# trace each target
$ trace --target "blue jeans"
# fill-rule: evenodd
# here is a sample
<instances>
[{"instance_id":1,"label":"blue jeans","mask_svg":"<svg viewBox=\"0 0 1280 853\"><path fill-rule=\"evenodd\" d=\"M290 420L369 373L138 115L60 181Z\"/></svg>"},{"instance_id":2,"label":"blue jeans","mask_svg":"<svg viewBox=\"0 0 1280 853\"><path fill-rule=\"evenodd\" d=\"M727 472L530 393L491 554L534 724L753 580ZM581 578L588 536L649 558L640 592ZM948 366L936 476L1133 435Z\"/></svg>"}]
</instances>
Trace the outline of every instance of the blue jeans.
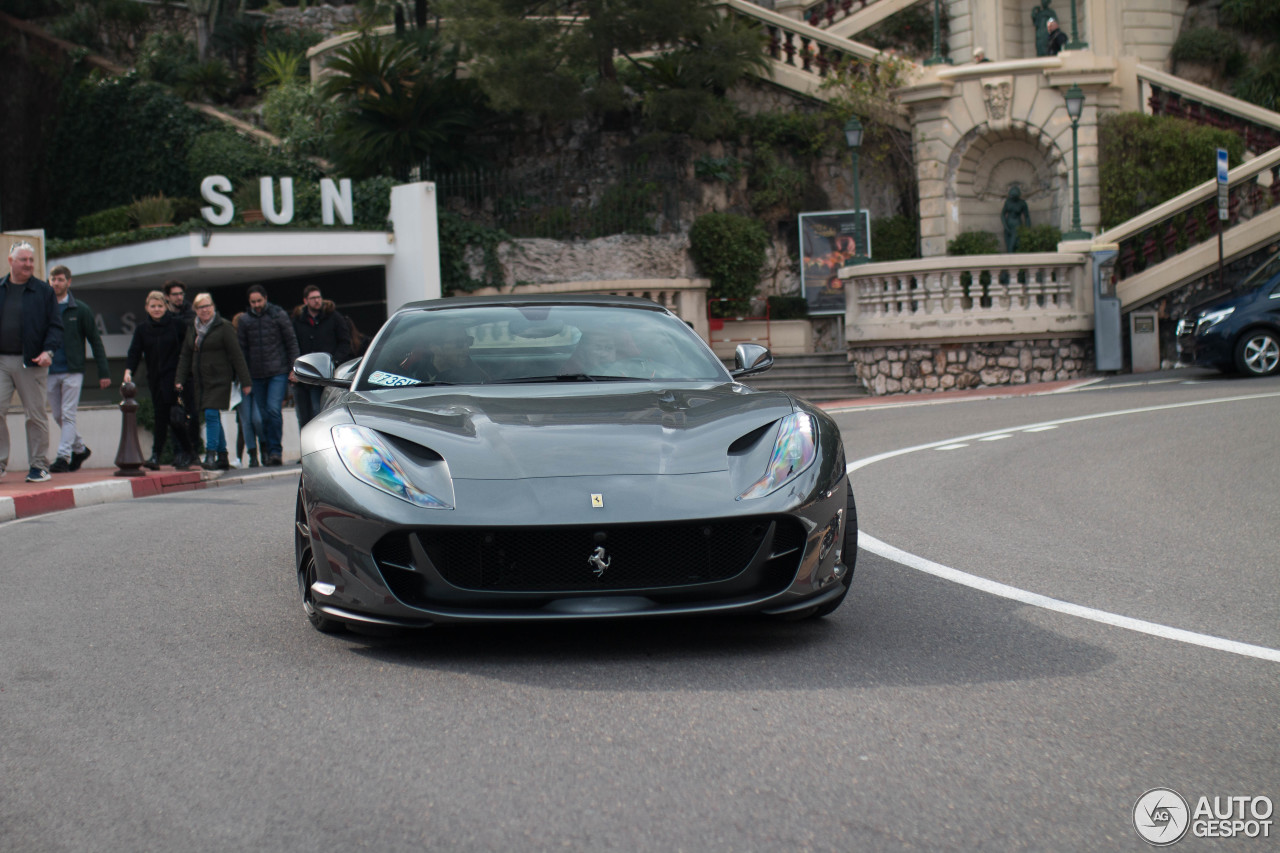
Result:
<instances>
[{"instance_id":1,"label":"blue jeans","mask_svg":"<svg viewBox=\"0 0 1280 853\"><path fill-rule=\"evenodd\" d=\"M269 377L253 379L249 397L255 417L243 420L246 448L253 449L258 442L269 456L281 456L283 424L282 413L283 402L288 390L288 374L284 373Z\"/></svg>"},{"instance_id":2,"label":"blue jeans","mask_svg":"<svg viewBox=\"0 0 1280 853\"><path fill-rule=\"evenodd\" d=\"M206 450L212 452L227 452L227 446L220 419L221 411L217 409L205 409L206 439Z\"/></svg>"}]
</instances>

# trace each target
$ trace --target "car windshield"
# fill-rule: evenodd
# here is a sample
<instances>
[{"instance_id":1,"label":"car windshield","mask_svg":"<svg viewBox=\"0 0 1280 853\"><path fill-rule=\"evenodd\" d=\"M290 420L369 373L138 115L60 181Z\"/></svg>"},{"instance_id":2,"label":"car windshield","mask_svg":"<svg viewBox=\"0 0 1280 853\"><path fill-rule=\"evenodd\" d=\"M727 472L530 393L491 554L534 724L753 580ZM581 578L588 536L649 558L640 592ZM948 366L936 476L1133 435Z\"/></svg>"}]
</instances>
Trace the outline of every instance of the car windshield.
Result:
<instances>
[{"instance_id":1,"label":"car windshield","mask_svg":"<svg viewBox=\"0 0 1280 853\"><path fill-rule=\"evenodd\" d=\"M579 382L632 382L656 379L700 381L729 379L725 368L686 324L663 310L611 305L532 304L528 305L489 305L409 311L395 316L376 342L360 383L360 389L418 386Z\"/></svg>"}]
</instances>

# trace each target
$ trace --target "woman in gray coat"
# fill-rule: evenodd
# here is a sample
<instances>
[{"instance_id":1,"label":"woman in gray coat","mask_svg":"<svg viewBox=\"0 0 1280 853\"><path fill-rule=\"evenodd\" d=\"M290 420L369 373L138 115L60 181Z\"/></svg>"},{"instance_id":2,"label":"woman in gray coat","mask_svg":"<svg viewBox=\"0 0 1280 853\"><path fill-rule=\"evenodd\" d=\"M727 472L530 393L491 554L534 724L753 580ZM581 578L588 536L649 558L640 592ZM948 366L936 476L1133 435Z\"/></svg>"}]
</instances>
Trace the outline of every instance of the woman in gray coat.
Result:
<instances>
[{"instance_id":1,"label":"woman in gray coat","mask_svg":"<svg viewBox=\"0 0 1280 853\"><path fill-rule=\"evenodd\" d=\"M226 470L230 467L225 436L220 421L220 412L229 408L232 381L239 379L243 395L252 393L250 374L233 326L216 313L211 294L199 293L193 301L196 317L194 324L187 332L177 370L175 387L180 391L189 380L195 381L197 405L204 410L206 429L206 456L201 466L207 470Z\"/></svg>"}]
</instances>

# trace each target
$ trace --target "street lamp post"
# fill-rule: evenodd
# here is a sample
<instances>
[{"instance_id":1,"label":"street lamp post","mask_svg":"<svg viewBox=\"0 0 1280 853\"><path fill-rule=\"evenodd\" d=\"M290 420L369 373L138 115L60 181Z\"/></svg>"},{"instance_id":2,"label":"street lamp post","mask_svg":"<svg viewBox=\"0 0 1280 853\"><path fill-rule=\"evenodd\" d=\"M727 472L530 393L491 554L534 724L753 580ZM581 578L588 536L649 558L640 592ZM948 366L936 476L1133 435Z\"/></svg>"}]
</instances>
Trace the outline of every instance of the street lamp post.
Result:
<instances>
[{"instance_id":1,"label":"street lamp post","mask_svg":"<svg viewBox=\"0 0 1280 853\"><path fill-rule=\"evenodd\" d=\"M931 57L925 60L924 65L928 66L940 64L952 64L949 57L944 57L941 53L940 18L940 4L941 0L934 0L933 23L933 53Z\"/></svg>"},{"instance_id":2,"label":"street lamp post","mask_svg":"<svg viewBox=\"0 0 1280 853\"><path fill-rule=\"evenodd\" d=\"M1078 50L1088 48L1088 43L1080 40L1078 32L1076 0L1071 0L1071 41L1064 47L1069 50Z\"/></svg>"},{"instance_id":3,"label":"street lamp post","mask_svg":"<svg viewBox=\"0 0 1280 853\"><path fill-rule=\"evenodd\" d=\"M844 126L846 142L851 154L854 183L854 199L855 221L862 210L860 198L859 152L863 134L863 126L856 116L852 116ZM851 260L852 264L868 263L864 244L866 235L860 233L856 242L856 256Z\"/></svg>"},{"instance_id":4,"label":"street lamp post","mask_svg":"<svg viewBox=\"0 0 1280 853\"><path fill-rule=\"evenodd\" d=\"M1078 85L1073 84L1065 94L1066 108L1072 123L1073 155L1074 159L1073 170L1073 213L1072 230L1063 236L1063 240L1083 240L1091 238L1091 234L1082 230L1080 214L1078 132L1078 124L1082 114L1085 99L1085 95Z\"/></svg>"}]
</instances>

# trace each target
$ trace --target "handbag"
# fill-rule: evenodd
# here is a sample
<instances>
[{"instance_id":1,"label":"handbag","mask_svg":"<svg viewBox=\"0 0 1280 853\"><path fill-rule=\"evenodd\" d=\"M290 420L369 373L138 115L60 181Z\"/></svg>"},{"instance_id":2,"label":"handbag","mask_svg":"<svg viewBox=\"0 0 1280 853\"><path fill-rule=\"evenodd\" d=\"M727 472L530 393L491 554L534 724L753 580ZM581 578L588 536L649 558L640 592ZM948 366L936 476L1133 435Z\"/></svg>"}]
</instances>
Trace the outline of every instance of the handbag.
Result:
<instances>
[{"instance_id":1,"label":"handbag","mask_svg":"<svg viewBox=\"0 0 1280 853\"><path fill-rule=\"evenodd\" d=\"M187 418L184 406L180 403L175 403L170 407L169 414L169 419L170 423L174 428L179 429L185 428Z\"/></svg>"}]
</instances>

